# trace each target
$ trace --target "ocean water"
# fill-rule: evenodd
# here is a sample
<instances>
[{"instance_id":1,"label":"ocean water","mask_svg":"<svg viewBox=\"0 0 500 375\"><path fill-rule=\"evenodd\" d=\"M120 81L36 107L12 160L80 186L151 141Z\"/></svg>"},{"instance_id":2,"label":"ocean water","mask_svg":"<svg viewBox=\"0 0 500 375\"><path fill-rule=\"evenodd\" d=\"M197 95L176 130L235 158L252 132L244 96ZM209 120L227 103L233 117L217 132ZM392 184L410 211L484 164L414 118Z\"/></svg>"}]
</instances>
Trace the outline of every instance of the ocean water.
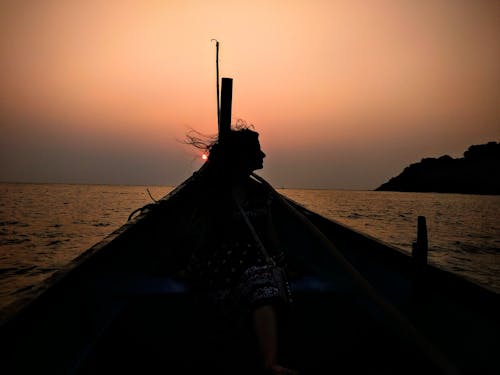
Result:
<instances>
[{"instance_id":1,"label":"ocean water","mask_svg":"<svg viewBox=\"0 0 500 375\"><path fill-rule=\"evenodd\" d=\"M48 277L91 246L126 222L129 215L135 209L152 202L147 189L155 199L161 198L174 188L166 186L119 186L97 185L33 184L14 184L0 183L0 309L18 298L25 291ZM429 235L429 260L443 268L465 276L494 289L500 293L500 196L480 196L474 195L353 191L284 189L279 191L294 200L312 210L406 251L411 252L411 244L416 238L416 224L418 215L426 216Z\"/></svg>"}]
</instances>

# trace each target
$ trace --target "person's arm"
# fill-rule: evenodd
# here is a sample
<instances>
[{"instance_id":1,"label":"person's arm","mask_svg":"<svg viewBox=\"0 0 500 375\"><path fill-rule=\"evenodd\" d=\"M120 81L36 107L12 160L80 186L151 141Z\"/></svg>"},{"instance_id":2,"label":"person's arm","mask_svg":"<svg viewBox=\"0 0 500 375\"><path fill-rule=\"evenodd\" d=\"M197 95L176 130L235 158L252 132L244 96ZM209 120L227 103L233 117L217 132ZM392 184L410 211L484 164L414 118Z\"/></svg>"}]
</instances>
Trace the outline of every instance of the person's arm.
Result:
<instances>
[{"instance_id":1,"label":"person's arm","mask_svg":"<svg viewBox=\"0 0 500 375\"><path fill-rule=\"evenodd\" d=\"M273 307L270 305L264 305L257 308L254 312L254 318L255 330L261 353L263 360L264 367L267 369L271 369L277 363L277 331L276 314Z\"/></svg>"}]
</instances>

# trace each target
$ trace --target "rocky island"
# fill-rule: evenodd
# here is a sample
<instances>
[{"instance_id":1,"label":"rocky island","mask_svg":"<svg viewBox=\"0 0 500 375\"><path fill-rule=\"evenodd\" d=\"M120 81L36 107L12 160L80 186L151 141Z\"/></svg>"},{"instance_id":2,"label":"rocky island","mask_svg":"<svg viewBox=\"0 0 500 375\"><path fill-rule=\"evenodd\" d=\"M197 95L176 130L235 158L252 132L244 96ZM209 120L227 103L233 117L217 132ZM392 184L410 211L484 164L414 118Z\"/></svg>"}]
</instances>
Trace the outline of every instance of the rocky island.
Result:
<instances>
[{"instance_id":1,"label":"rocky island","mask_svg":"<svg viewBox=\"0 0 500 375\"><path fill-rule=\"evenodd\" d=\"M500 195L500 143L494 142L484 144L471 146L464 153L463 158L453 158L447 155L436 158L426 158L405 168L402 172L374 190L381 191L429 192Z\"/></svg>"}]
</instances>

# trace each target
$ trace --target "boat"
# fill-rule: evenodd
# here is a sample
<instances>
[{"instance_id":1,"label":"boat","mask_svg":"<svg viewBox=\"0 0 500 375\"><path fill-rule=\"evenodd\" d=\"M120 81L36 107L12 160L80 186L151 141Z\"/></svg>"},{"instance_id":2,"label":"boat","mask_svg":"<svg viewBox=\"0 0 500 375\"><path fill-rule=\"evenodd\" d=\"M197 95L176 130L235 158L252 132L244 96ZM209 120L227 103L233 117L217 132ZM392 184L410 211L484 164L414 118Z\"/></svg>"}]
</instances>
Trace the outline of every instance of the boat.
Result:
<instances>
[{"instance_id":1,"label":"boat","mask_svg":"<svg viewBox=\"0 0 500 375\"><path fill-rule=\"evenodd\" d=\"M303 373L355 373L360 370L376 373L430 373L448 374L499 373L499 354L500 321L499 294L432 265L427 265L423 277L415 278L414 260L399 250L319 215L282 196L282 203L273 215L286 244L294 302L289 331L290 362ZM148 206L124 225L81 255L4 312L0 329L2 366L9 374L48 373L54 374L147 373L162 369L164 373L198 373L220 365L221 342L216 346L209 317L200 309L186 285L177 276L183 255L176 251L179 231L199 194L197 183L203 168L164 198ZM222 340L231 345L235 342L226 337Z\"/></svg>"},{"instance_id":2,"label":"boat","mask_svg":"<svg viewBox=\"0 0 500 375\"><path fill-rule=\"evenodd\" d=\"M205 172L203 167L162 199L146 206L132 215L129 221L45 281L24 293L23 298L10 305L2 312L0 326L0 350L2 374L81 374L140 373L191 374L208 373L257 374L256 348L251 338L243 332L219 329L221 322L209 312L182 279L182 265L186 263L186 253L181 250L184 233L203 186L200 182ZM362 371L389 374L500 374L500 296L492 290L420 260L371 237L326 218L279 194L261 177L253 174L253 181L274 194L279 203L272 213L277 229L285 245L293 301L289 317L283 328L282 359L302 374L358 373ZM227 111L220 116L228 119Z\"/></svg>"}]
</instances>

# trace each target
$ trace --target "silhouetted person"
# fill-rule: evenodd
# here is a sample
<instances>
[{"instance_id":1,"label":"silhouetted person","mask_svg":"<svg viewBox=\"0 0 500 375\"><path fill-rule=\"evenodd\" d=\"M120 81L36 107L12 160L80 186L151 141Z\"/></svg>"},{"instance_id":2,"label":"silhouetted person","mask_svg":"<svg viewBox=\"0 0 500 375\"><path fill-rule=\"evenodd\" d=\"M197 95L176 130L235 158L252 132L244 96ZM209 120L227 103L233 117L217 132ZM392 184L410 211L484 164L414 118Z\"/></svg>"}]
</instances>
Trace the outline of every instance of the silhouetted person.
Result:
<instances>
[{"instance_id":1,"label":"silhouetted person","mask_svg":"<svg viewBox=\"0 0 500 375\"><path fill-rule=\"evenodd\" d=\"M265 155L261 150L257 132L245 128L231 131L221 141L208 145L209 156L201 178L199 203L197 209L199 221L193 227L198 237L198 241L190 260L187 272L188 278L196 291L200 292L224 322L247 322L246 328L252 332L262 359L261 368L269 374L295 374L296 372L279 365L278 356L278 322L287 310L290 299L288 283L283 273L278 277L285 266L283 252L272 221L271 208L273 201L273 194L249 176L253 171L262 168ZM240 373L242 369L234 368L234 374Z\"/></svg>"}]
</instances>

